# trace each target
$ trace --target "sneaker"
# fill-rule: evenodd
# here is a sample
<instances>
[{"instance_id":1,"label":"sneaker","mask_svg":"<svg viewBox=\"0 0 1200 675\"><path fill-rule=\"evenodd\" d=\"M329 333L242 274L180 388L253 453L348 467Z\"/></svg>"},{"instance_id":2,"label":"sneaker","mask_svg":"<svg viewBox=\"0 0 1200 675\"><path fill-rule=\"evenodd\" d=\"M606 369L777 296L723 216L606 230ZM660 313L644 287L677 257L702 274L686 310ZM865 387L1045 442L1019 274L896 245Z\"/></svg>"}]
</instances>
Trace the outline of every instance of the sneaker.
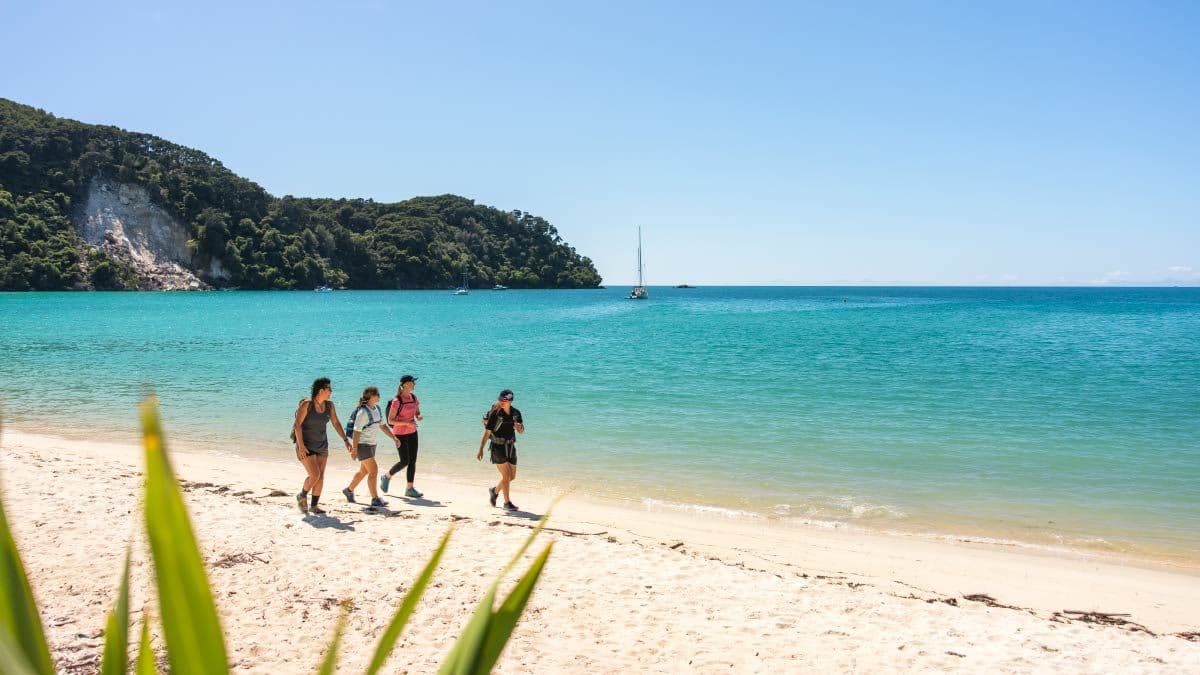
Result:
<instances>
[{"instance_id":1,"label":"sneaker","mask_svg":"<svg viewBox=\"0 0 1200 675\"><path fill-rule=\"evenodd\" d=\"M511 502L504 502L503 508L508 511L517 511L520 509L516 505Z\"/></svg>"},{"instance_id":2,"label":"sneaker","mask_svg":"<svg viewBox=\"0 0 1200 675\"><path fill-rule=\"evenodd\" d=\"M310 507L309 511L313 514L318 515L323 515L328 513L318 505L315 505Z\"/></svg>"},{"instance_id":3,"label":"sneaker","mask_svg":"<svg viewBox=\"0 0 1200 675\"><path fill-rule=\"evenodd\" d=\"M419 498L423 497L423 493L419 492L415 488L407 488L404 494L406 497L413 498Z\"/></svg>"},{"instance_id":4,"label":"sneaker","mask_svg":"<svg viewBox=\"0 0 1200 675\"><path fill-rule=\"evenodd\" d=\"M385 474L380 477L380 488L382 492L386 493L390 485L390 475Z\"/></svg>"},{"instance_id":5,"label":"sneaker","mask_svg":"<svg viewBox=\"0 0 1200 675\"><path fill-rule=\"evenodd\" d=\"M309 514L308 497L309 496L302 492L296 495L298 506L301 512L305 514Z\"/></svg>"},{"instance_id":6,"label":"sneaker","mask_svg":"<svg viewBox=\"0 0 1200 675\"><path fill-rule=\"evenodd\" d=\"M495 507L498 498L498 494L493 486L488 488L489 495L489 499L491 506Z\"/></svg>"},{"instance_id":7,"label":"sneaker","mask_svg":"<svg viewBox=\"0 0 1200 675\"><path fill-rule=\"evenodd\" d=\"M342 489L342 493L346 498L349 503L356 503L355 497L353 492L348 488Z\"/></svg>"},{"instance_id":8,"label":"sneaker","mask_svg":"<svg viewBox=\"0 0 1200 675\"><path fill-rule=\"evenodd\" d=\"M388 503L380 498L373 498L370 503L370 507L386 507Z\"/></svg>"}]
</instances>

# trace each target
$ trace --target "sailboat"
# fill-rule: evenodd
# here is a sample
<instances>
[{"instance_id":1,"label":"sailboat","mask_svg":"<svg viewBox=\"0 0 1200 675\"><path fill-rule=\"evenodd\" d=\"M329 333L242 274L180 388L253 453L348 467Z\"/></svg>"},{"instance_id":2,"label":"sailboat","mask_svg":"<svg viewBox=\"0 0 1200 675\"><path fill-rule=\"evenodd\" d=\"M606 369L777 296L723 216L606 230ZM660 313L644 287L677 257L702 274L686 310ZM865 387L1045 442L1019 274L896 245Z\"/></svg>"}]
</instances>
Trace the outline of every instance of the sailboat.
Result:
<instances>
[{"instance_id":1,"label":"sailboat","mask_svg":"<svg viewBox=\"0 0 1200 675\"><path fill-rule=\"evenodd\" d=\"M648 292L644 285L643 274L642 242L641 235L641 229L639 226L638 231L638 284L630 291L629 299L648 299Z\"/></svg>"},{"instance_id":2,"label":"sailboat","mask_svg":"<svg viewBox=\"0 0 1200 675\"><path fill-rule=\"evenodd\" d=\"M468 286L468 274L465 262L462 269L462 285L454 291L454 295L466 295L469 293Z\"/></svg>"}]
</instances>

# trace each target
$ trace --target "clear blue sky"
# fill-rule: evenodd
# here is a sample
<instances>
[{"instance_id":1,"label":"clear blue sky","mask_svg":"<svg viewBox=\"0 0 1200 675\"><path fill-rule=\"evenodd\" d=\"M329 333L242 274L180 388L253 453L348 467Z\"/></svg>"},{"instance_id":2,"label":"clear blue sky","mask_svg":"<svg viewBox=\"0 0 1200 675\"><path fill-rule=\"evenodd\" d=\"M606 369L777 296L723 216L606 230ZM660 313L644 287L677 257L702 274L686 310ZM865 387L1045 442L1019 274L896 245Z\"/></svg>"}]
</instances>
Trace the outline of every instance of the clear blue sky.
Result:
<instances>
[{"instance_id":1,"label":"clear blue sky","mask_svg":"<svg viewBox=\"0 0 1200 675\"><path fill-rule=\"evenodd\" d=\"M608 285L633 279L637 225L644 226L649 284L791 284L827 283L1006 284L1200 282L1200 2L978 3L774 3L510 2L506 3L244 2L233 3L93 2L5 3L0 95L67 117L148 132L203 150L276 195L368 197L383 201L450 192L507 210L522 209L550 219L570 243L593 258Z\"/></svg>"}]
</instances>

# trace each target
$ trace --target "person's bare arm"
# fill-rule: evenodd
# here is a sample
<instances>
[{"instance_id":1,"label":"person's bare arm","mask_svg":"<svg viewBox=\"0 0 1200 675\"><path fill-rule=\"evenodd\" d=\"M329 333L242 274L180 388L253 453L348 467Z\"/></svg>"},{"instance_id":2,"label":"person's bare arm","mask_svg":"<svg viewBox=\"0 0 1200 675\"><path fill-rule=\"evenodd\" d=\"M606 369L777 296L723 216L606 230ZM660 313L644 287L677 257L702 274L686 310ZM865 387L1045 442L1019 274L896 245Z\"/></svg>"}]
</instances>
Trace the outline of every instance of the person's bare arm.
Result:
<instances>
[{"instance_id":1,"label":"person's bare arm","mask_svg":"<svg viewBox=\"0 0 1200 675\"><path fill-rule=\"evenodd\" d=\"M348 450L352 449L350 440L346 435L343 426L337 416L336 408L332 401L328 401L326 403L329 407L330 418L334 424L336 432L341 438L345 444Z\"/></svg>"},{"instance_id":2,"label":"person's bare arm","mask_svg":"<svg viewBox=\"0 0 1200 675\"><path fill-rule=\"evenodd\" d=\"M302 424L307 415L308 407L308 399L302 399L297 410L293 430L295 436L298 459L302 461L307 454L307 449L304 443L302 431Z\"/></svg>"},{"instance_id":3,"label":"person's bare arm","mask_svg":"<svg viewBox=\"0 0 1200 675\"><path fill-rule=\"evenodd\" d=\"M477 461L481 461L483 456L483 449L489 437L491 436L492 432L490 429L485 429L482 436L477 455Z\"/></svg>"}]
</instances>

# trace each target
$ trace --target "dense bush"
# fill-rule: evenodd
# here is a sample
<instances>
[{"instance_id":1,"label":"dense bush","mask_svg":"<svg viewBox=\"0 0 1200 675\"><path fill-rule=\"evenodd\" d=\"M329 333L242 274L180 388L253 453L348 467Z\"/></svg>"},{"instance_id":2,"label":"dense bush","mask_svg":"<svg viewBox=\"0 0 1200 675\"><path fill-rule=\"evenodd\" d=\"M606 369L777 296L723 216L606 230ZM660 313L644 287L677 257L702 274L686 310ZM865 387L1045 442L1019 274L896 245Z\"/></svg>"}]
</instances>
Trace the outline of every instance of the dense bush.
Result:
<instances>
[{"instance_id":1,"label":"dense bush","mask_svg":"<svg viewBox=\"0 0 1200 675\"><path fill-rule=\"evenodd\" d=\"M360 199L275 198L203 153L149 135L68 120L0 98L0 290L38 290L82 287L126 288L134 281L112 263L91 265L70 220L72 205L83 199L91 181L97 177L144 186L154 200L188 227L194 269L201 270L218 260L230 277L215 284L256 289L302 289L324 284L354 288L439 288L456 285L465 265L475 286L502 284L513 287L595 287L601 282L592 262L563 241L549 221L520 211L504 212L452 194L386 204Z\"/></svg>"}]
</instances>

